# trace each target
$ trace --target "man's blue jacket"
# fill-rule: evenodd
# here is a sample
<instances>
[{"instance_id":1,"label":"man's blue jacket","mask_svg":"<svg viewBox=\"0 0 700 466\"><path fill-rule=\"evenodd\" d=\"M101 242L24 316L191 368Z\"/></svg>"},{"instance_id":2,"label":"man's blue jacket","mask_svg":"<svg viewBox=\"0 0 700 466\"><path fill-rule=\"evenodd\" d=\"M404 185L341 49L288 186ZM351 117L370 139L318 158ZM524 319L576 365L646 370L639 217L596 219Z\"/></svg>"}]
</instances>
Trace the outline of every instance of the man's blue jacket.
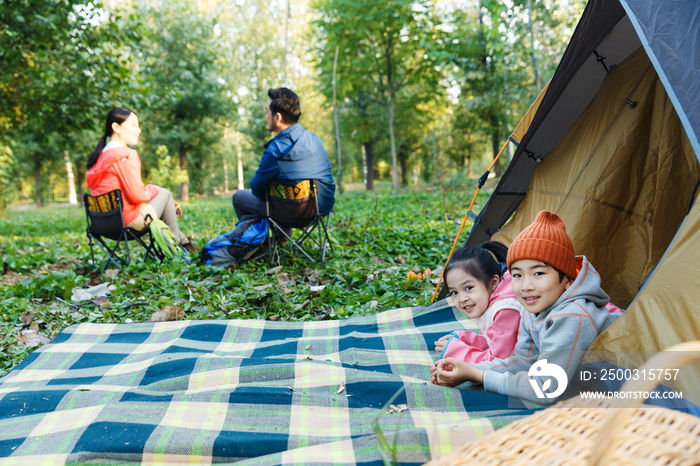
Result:
<instances>
[{"instance_id":1,"label":"man's blue jacket","mask_svg":"<svg viewBox=\"0 0 700 466\"><path fill-rule=\"evenodd\" d=\"M334 195L335 187L327 154L322 142L317 135L308 131L297 123L280 132L276 137L266 143L261 162L251 182L251 191L256 197L264 199L266 189L272 181L285 185L291 186L307 179L317 179L319 194L318 198L320 214L325 214L331 211L334 204Z\"/></svg>"}]
</instances>

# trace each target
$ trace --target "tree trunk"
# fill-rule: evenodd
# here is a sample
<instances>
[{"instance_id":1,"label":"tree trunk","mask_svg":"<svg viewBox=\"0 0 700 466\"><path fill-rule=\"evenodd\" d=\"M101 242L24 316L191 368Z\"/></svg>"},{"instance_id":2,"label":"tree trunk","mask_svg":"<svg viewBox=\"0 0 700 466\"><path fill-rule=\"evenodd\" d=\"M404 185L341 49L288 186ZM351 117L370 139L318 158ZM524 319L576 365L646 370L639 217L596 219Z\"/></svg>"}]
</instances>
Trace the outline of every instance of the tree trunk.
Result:
<instances>
[{"instance_id":1,"label":"tree trunk","mask_svg":"<svg viewBox=\"0 0 700 466\"><path fill-rule=\"evenodd\" d=\"M185 145L181 143L180 148L180 169L186 171L187 169L187 149ZM189 201L189 186L188 179L180 185L180 200L184 202Z\"/></svg>"},{"instance_id":2,"label":"tree trunk","mask_svg":"<svg viewBox=\"0 0 700 466\"><path fill-rule=\"evenodd\" d=\"M392 185L394 190L398 190L399 188L398 165L394 129L394 108L395 98L392 91L390 97L390 103L388 115L389 119L389 127L391 147L392 165Z\"/></svg>"},{"instance_id":3,"label":"tree trunk","mask_svg":"<svg viewBox=\"0 0 700 466\"><path fill-rule=\"evenodd\" d=\"M64 158L66 165L67 177L69 196L69 203L72 205L77 205L78 203L76 193L74 175L73 170L73 166L68 151L64 151Z\"/></svg>"},{"instance_id":4,"label":"tree trunk","mask_svg":"<svg viewBox=\"0 0 700 466\"><path fill-rule=\"evenodd\" d=\"M403 186L407 186L408 184L408 175L407 160L408 156L402 158L400 162L401 168L401 185Z\"/></svg>"},{"instance_id":5,"label":"tree trunk","mask_svg":"<svg viewBox=\"0 0 700 466\"><path fill-rule=\"evenodd\" d=\"M365 142L364 145L366 160L367 173L366 176L366 187L367 191L373 191L374 172L373 169L373 142Z\"/></svg>"},{"instance_id":6,"label":"tree trunk","mask_svg":"<svg viewBox=\"0 0 700 466\"><path fill-rule=\"evenodd\" d=\"M432 144L433 166L433 182L437 184L439 176L438 172L439 168L437 158L437 153L436 134L433 128L432 135Z\"/></svg>"},{"instance_id":7,"label":"tree trunk","mask_svg":"<svg viewBox=\"0 0 700 466\"><path fill-rule=\"evenodd\" d=\"M539 93L540 89L540 85L539 78L538 65L535 54L534 43L535 40L534 35L534 24L533 26L534 17L532 9L532 0L528 0L528 20L530 36L531 41L530 48L531 57L534 70L534 79L536 88Z\"/></svg>"},{"instance_id":8,"label":"tree trunk","mask_svg":"<svg viewBox=\"0 0 700 466\"><path fill-rule=\"evenodd\" d=\"M85 189L84 185L85 175L83 172L83 166L81 163L77 163L75 166L77 178L78 194L78 201L79 205L82 205L84 193L85 193Z\"/></svg>"},{"instance_id":9,"label":"tree trunk","mask_svg":"<svg viewBox=\"0 0 700 466\"><path fill-rule=\"evenodd\" d=\"M342 194L342 180L341 157L341 145L338 118L338 113L336 93L336 79L337 63L339 50L339 46L336 46L332 81L333 93L334 122L335 128L338 167L336 180L338 188L338 192Z\"/></svg>"},{"instance_id":10,"label":"tree trunk","mask_svg":"<svg viewBox=\"0 0 700 466\"><path fill-rule=\"evenodd\" d=\"M41 180L41 164L39 156L35 156L34 168L35 190L35 202L37 207L43 207L42 201Z\"/></svg>"}]
</instances>

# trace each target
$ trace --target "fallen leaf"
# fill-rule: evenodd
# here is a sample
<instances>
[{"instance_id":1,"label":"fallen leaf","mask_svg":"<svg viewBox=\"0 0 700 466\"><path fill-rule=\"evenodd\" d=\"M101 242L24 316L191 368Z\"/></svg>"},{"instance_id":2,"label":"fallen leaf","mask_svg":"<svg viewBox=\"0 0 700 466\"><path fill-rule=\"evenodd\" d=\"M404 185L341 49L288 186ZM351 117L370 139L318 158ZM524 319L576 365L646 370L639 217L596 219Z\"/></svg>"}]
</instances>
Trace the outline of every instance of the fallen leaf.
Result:
<instances>
[{"instance_id":1,"label":"fallen leaf","mask_svg":"<svg viewBox=\"0 0 700 466\"><path fill-rule=\"evenodd\" d=\"M106 298L99 296L98 296L93 299L93 303L97 304L99 306L105 306L111 304Z\"/></svg>"},{"instance_id":2,"label":"fallen leaf","mask_svg":"<svg viewBox=\"0 0 700 466\"><path fill-rule=\"evenodd\" d=\"M28 329L30 330L25 330L17 337L17 341L23 344L28 347L34 347L42 345L50 342L50 339L40 334L34 329Z\"/></svg>"},{"instance_id":3,"label":"fallen leaf","mask_svg":"<svg viewBox=\"0 0 700 466\"><path fill-rule=\"evenodd\" d=\"M295 290L291 288L285 288L281 291L283 291L283 294L288 295L294 293Z\"/></svg>"},{"instance_id":4,"label":"fallen leaf","mask_svg":"<svg viewBox=\"0 0 700 466\"><path fill-rule=\"evenodd\" d=\"M338 394L342 393L345 389L345 384L341 383L341 384L338 389L336 393Z\"/></svg>"},{"instance_id":5,"label":"fallen leaf","mask_svg":"<svg viewBox=\"0 0 700 466\"><path fill-rule=\"evenodd\" d=\"M268 317L267 320L274 321L278 321L280 319L280 315L272 315Z\"/></svg>"},{"instance_id":6,"label":"fallen leaf","mask_svg":"<svg viewBox=\"0 0 700 466\"><path fill-rule=\"evenodd\" d=\"M310 300L315 298L320 297L320 292L318 291L311 291L313 292L309 293L308 298Z\"/></svg>"},{"instance_id":7,"label":"fallen leaf","mask_svg":"<svg viewBox=\"0 0 700 466\"><path fill-rule=\"evenodd\" d=\"M159 311L154 312L151 317L151 322L160 322L180 320L184 319L184 308L180 306L169 305Z\"/></svg>"},{"instance_id":8,"label":"fallen leaf","mask_svg":"<svg viewBox=\"0 0 700 466\"><path fill-rule=\"evenodd\" d=\"M20 314L20 319L25 325L29 325L32 323L34 315L29 312L24 312Z\"/></svg>"},{"instance_id":9,"label":"fallen leaf","mask_svg":"<svg viewBox=\"0 0 700 466\"><path fill-rule=\"evenodd\" d=\"M267 284L263 285L255 286L252 288L256 291L264 291L269 288L273 286L275 284Z\"/></svg>"},{"instance_id":10,"label":"fallen leaf","mask_svg":"<svg viewBox=\"0 0 700 466\"><path fill-rule=\"evenodd\" d=\"M279 286L283 288L287 288L295 285L296 283L294 279L290 278L288 273L284 272L286 273L282 273L278 274L277 279Z\"/></svg>"},{"instance_id":11,"label":"fallen leaf","mask_svg":"<svg viewBox=\"0 0 700 466\"><path fill-rule=\"evenodd\" d=\"M38 332L39 330L39 323L35 322L33 322L32 324L31 322L30 328Z\"/></svg>"},{"instance_id":12,"label":"fallen leaf","mask_svg":"<svg viewBox=\"0 0 700 466\"><path fill-rule=\"evenodd\" d=\"M275 267L266 271L265 272L266 275L272 275L276 272L282 269L282 265Z\"/></svg>"},{"instance_id":13,"label":"fallen leaf","mask_svg":"<svg viewBox=\"0 0 700 466\"><path fill-rule=\"evenodd\" d=\"M306 277L307 275L307 282L308 282L310 286L314 287L319 285L319 280L321 273L320 269L316 271L311 271L311 273L307 274L306 270L305 273ZM311 269L307 269L308 272Z\"/></svg>"},{"instance_id":14,"label":"fallen leaf","mask_svg":"<svg viewBox=\"0 0 700 466\"><path fill-rule=\"evenodd\" d=\"M319 285L315 286L310 286L310 290L313 292L319 292L323 290L328 286L326 285Z\"/></svg>"},{"instance_id":15,"label":"fallen leaf","mask_svg":"<svg viewBox=\"0 0 700 466\"><path fill-rule=\"evenodd\" d=\"M370 307L373 308L378 306L379 304L380 303L376 300L372 300L370 303Z\"/></svg>"},{"instance_id":16,"label":"fallen leaf","mask_svg":"<svg viewBox=\"0 0 700 466\"><path fill-rule=\"evenodd\" d=\"M396 405L390 404L389 407L390 409L386 412L390 414L393 413L400 413L407 410L407 405L405 404Z\"/></svg>"},{"instance_id":17,"label":"fallen leaf","mask_svg":"<svg viewBox=\"0 0 700 466\"><path fill-rule=\"evenodd\" d=\"M308 356L304 358L302 359L304 360L310 361L313 359L309 356Z\"/></svg>"},{"instance_id":18,"label":"fallen leaf","mask_svg":"<svg viewBox=\"0 0 700 466\"><path fill-rule=\"evenodd\" d=\"M212 279L213 282L218 282L222 281L222 277L218 277L218 276Z\"/></svg>"},{"instance_id":19,"label":"fallen leaf","mask_svg":"<svg viewBox=\"0 0 700 466\"><path fill-rule=\"evenodd\" d=\"M80 242L81 241L77 240L72 244L73 248L78 248L80 246Z\"/></svg>"},{"instance_id":20,"label":"fallen leaf","mask_svg":"<svg viewBox=\"0 0 700 466\"><path fill-rule=\"evenodd\" d=\"M104 275L109 278L112 278L116 276L120 273L120 270L118 269L107 269L104 271Z\"/></svg>"},{"instance_id":21,"label":"fallen leaf","mask_svg":"<svg viewBox=\"0 0 700 466\"><path fill-rule=\"evenodd\" d=\"M343 243L345 247L346 246L351 247L356 245L358 243L354 242L356 241L350 240Z\"/></svg>"},{"instance_id":22,"label":"fallen leaf","mask_svg":"<svg viewBox=\"0 0 700 466\"><path fill-rule=\"evenodd\" d=\"M430 283L434 285L438 285L440 282L440 278L438 277L439 278L431 279L430 278Z\"/></svg>"},{"instance_id":23,"label":"fallen leaf","mask_svg":"<svg viewBox=\"0 0 700 466\"><path fill-rule=\"evenodd\" d=\"M396 262L402 265L406 264L406 260L404 256L402 255L397 255L395 259Z\"/></svg>"},{"instance_id":24,"label":"fallen leaf","mask_svg":"<svg viewBox=\"0 0 700 466\"><path fill-rule=\"evenodd\" d=\"M306 307L310 302L310 300L307 300L301 304L297 305L294 309L295 312L300 310Z\"/></svg>"},{"instance_id":25,"label":"fallen leaf","mask_svg":"<svg viewBox=\"0 0 700 466\"><path fill-rule=\"evenodd\" d=\"M416 267L412 267L411 271L415 273L415 274L419 274L422 273L422 269L420 267L414 266Z\"/></svg>"}]
</instances>

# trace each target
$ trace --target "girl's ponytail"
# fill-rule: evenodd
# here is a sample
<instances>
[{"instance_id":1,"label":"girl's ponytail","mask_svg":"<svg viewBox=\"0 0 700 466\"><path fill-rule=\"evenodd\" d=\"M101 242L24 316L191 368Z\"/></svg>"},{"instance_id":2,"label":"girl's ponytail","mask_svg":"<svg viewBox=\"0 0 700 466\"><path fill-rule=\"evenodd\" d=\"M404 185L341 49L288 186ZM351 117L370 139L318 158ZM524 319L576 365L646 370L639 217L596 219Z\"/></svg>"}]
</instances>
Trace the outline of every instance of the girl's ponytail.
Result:
<instances>
[{"instance_id":1,"label":"girl's ponytail","mask_svg":"<svg viewBox=\"0 0 700 466\"><path fill-rule=\"evenodd\" d=\"M507 262L507 258L508 248L504 245L498 242L494 241L485 241L478 246L478 248L482 248L492 253L497 262L501 265L502 269L505 270L505 265ZM501 273L499 276L503 274Z\"/></svg>"},{"instance_id":2,"label":"girl's ponytail","mask_svg":"<svg viewBox=\"0 0 700 466\"><path fill-rule=\"evenodd\" d=\"M96 148L90 156L87 163L87 168L89 169L96 164L99 157L107 142L107 138L112 136L113 132L112 124L116 123L120 125L125 122L134 111L124 107L114 107L107 113L105 132L97 144Z\"/></svg>"}]
</instances>

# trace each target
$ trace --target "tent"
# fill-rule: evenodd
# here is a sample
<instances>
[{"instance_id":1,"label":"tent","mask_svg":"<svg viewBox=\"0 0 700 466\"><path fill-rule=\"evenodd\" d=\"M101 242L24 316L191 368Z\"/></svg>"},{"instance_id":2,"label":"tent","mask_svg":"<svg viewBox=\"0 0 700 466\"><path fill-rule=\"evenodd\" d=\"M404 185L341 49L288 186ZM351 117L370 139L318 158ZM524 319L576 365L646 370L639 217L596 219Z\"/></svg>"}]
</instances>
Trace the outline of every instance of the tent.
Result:
<instances>
[{"instance_id":1,"label":"tent","mask_svg":"<svg viewBox=\"0 0 700 466\"><path fill-rule=\"evenodd\" d=\"M697 199L700 171L700 2L690 0L669 2L660 0L590 0L568 47L505 172L486 205L477 216L465 245L475 246L489 238L507 244L544 209L557 212L565 222L577 253L586 255L601 274L603 285L614 303L628 311L597 338L584 361L604 361L616 367L636 367L653 353L681 342L700 339L700 205ZM684 389L685 401L700 406L700 371L687 370L669 384Z\"/></svg>"}]
</instances>

